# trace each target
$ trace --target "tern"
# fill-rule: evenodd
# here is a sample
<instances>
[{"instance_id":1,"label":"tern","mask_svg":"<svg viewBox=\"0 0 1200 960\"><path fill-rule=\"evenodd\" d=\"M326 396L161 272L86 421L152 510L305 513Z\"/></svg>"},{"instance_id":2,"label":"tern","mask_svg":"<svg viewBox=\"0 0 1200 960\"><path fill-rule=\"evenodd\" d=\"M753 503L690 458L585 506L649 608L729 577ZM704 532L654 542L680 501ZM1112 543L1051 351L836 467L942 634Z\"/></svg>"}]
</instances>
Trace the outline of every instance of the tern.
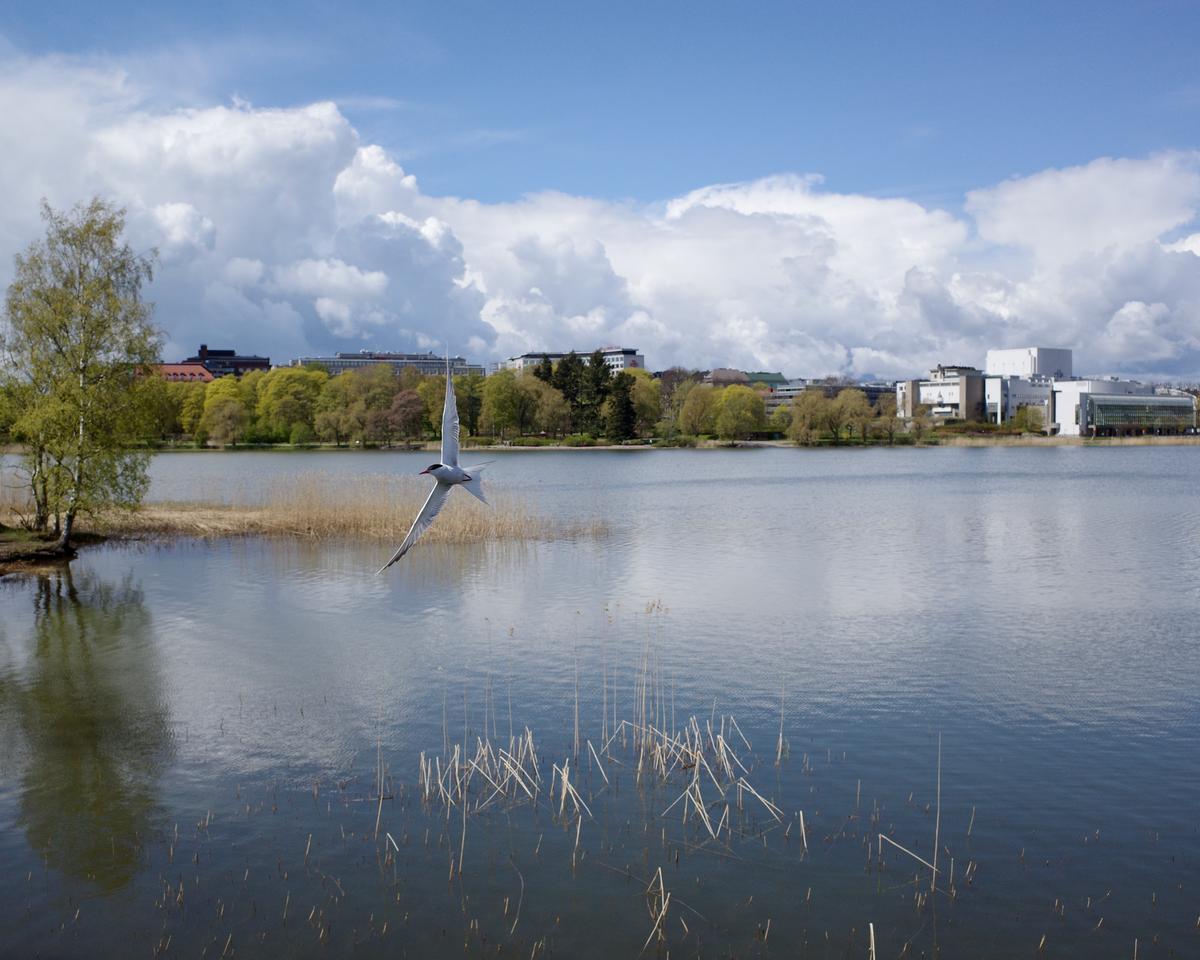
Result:
<instances>
[{"instance_id":1,"label":"tern","mask_svg":"<svg viewBox=\"0 0 1200 960\"><path fill-rule=\"evenodd\" d=\"M435 479L435 484L402 543L391 558L377 573L381 573L404 556L431 524L442 508L454 486L460 486L486 505L480 473L489 461L465 468L459 467L459 419L452 377L447 357L445 398L442 422L441 460L420 471L420 475L430 475Z\"/></svg>"}]
</instances>

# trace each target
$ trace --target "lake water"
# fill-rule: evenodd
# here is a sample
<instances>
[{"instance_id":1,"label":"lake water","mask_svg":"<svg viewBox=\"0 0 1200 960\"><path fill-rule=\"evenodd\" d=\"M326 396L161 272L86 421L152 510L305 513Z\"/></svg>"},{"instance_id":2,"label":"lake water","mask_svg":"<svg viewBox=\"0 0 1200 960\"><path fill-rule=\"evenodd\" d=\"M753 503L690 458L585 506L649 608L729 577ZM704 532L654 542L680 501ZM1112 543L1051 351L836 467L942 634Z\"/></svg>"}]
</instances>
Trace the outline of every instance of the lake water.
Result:
<instances>
[{"instance_id":1,"label":"lake water","mask_svg":"<svg viewBox=\"0 0 1200 960\"><path fill-rule=\"evenodd\" d=\"M646 954L867 957L871 924L878 956L1010 957L1077 956L1187 957L1200 954L1200 448L1046 448L505 453L488 469L495 489L523 495L548 518L605 520L605 536L514 545L420 546L381 577L389 545L258 540L120 544L85 550L66 572L0 579L0 954L192 956L636 956L656 925L659 882L672 899ZM275 475L417 472L429 454L173 454L154 461L152 499L253 499ZM534 804L513 788L499 797L474 773L467 808L423 797L420 754L444 764L455 743L503 745L529 727L544 780ZM703 774L699 788L716 840L689 799L664 812L694 782L695 768L637 775L639 755L627 726L597 762L615 722L634 719L648 696L655 725L678 736L693 715L713 765L721 735L745 769ZM549 789L566 759L585 812ZM930 870L878 834L931 861L938 831L938 890L930 894ZM572 758L577 701L582 755ZM776 762L782 708L786 755ZM775 815L735 779L779 807Z\"/></svg>"}]
</instances>

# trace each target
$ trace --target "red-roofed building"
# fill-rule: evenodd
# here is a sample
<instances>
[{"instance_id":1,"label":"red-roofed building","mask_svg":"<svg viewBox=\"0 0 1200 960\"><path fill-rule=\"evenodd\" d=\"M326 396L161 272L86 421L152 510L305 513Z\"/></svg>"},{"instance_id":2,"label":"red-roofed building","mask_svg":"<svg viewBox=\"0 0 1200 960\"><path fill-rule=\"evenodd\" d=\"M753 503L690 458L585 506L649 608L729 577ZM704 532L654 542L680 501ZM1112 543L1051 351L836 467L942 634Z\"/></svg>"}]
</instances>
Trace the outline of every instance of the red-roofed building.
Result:
<instances>
[{"instance_id":1,"label":"red-roofed building","mask_svg":"<svg viewBox=\"0 0 1200 960\"><path fill-rule=\"evenodd\" d=\"M214 380L214 375L200 362L184 362L182 363L166 363L157 365L158 373L168 381L179 382L199 382L206 383Z\"/></svg>"}]
</instances>

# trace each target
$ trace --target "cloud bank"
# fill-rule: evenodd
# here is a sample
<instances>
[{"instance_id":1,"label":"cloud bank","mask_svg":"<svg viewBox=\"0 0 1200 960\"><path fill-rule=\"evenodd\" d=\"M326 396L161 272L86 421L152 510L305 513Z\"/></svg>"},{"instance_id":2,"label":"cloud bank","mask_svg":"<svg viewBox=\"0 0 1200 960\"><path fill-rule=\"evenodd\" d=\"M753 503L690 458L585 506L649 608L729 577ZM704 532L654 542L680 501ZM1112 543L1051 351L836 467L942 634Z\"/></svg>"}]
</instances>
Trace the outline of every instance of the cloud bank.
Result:
<instances>
[{"instance_id":1,"label":"cloud bank","mask_svg":"<svg viewBox=\"0 0 1200 960\"><path fill-rule=\"evenodd\" d=\"M648 206L546 192L502 204L431 195L381 147L363 141L333 101L283 109L246 104L167 108L109 62L13 57L0 70L0 282L8 283L13 255L41 233L38 200L63 208L97 193L127 206L129 237L138 249L158 248L159 268L150 293L173 360L202 342L270 355L278 363L305 354L354 349L454 349L484 361L530 350L621 344L638 346L656 369L673 364L783 370L790 375L913 375L940 361L980 363L987 347L1032 344L1073 347L1078 370L1191 379L1200 378L1200 154L1191 151L1112 159L1016 178L968 193L958 214L908 201L828 191L818 175L782 175L743 183L715 184Z\"/></svg>"}]
</instances>

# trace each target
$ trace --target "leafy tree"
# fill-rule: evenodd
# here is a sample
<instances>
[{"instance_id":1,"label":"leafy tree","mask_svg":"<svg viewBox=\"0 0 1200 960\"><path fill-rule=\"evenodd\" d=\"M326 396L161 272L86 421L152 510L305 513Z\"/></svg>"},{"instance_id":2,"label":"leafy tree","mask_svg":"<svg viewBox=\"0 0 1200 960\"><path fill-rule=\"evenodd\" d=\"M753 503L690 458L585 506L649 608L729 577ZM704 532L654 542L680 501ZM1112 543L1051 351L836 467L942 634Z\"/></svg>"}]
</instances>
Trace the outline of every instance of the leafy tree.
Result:
<instances>
[{"instance_id":1,"label":"leafy tree","mask_svg":"<svg viewBox=\"0 0 1200 960\"><path fill-rule=\"evenodd\" d=\"M298 367L286 367L273 370L264 376L259 372L248 373L242 379L242 392L244 399L246 393L244 381L258 373L256 410L262 431L272 439L288 439L296 422L311 425L322 389L329 379L327 374Z\"/></svg>"},{"instance_id":2,"label":"leafy tree","mask_svg":"<svg viewBox=\"0 0 1200 960\"><path fill-rule=\"evenodd\" d=\"M58 547L68 550L77 515L111 506L135 507L148 486L148 454L130 449L149 429L148 395L159 385L150 368L159 359L160 336L151 323L151 307L141 300L142 285L152 277L152 256L137 255L122 239L125 211L97 198L66 213L41 205L47 235L16 256L14 278L7 291L2 347L10 357L8 377L16 381L14 432L25 445L38 521L44 530L50 516L60 517Z\"/></svg>"},{"instance_id":3,"label":"leafy tree","mask_svg":"<svg viewBox=\"0 0 1200 960\"><path fill-rule=\"evenodd\" d=\"M517 381L518 388L531 396L533 405L532 422L533 428L540 432L557 436L566 432L570 426L570 410L560 391L538 376L520 376Z\"/></svg>"},{"instance_id":4,"label":"leafy tree","mask_svg":"<svg viewBox=\"0 0 1200 960\"><path fill-rule=\"evenodd\" d=\"M792 411L790 405L785 404L776 408L769 418L768 422L769 428L785 435L789 433L792 421Z\"/></svg>"},{"instance_id":5,"label":"leafy tree","mask_svg":"<svg viewBox=\"0 0 1200 960\"><path fill-rule=\"evenodd\" d=\"M179 389L188 385L184 383L167 382L163 377L155 376L146 381L146 399L149 415L147 439L161 441L178 435L182 432L179 422L184 393Z\"/></svg>"},{"instance_id":6,"label":"leafy tree","mask_svg":"<svg viewBox=\"0 0 1200 960\"><path fill-rule=\"evenodd\" d=\"M716 393L713 387L707 384L699 384L689 390L679 415L680 432L690 435L698 435L713 432L716 412Z\"/></svg>"},{"instance_id":7,"label":"leafy tree","mask_svg":"<svg viewBox=\"0 0 1200 960\"><path fill-rule=\"evenodd\" d=\"M442 419L445 397L445 375L435 375L422 378L416 389L424 402L426 423L428 427L436 436L440 437Z\"/></svg>"},{"instance_id":8,"label":"leafy tree","mask_svg":"<svg viewBox=\"0 0 1200 960\"><path fill-rule=\"evenodd\" d=\"M669 414L677 418L678 414L686 395L676 398L676 390L699 382L700 378L698 373L685 368L676 366L663 371L659 378L661 401L664 407L665 415Z\"/></svg>"},{"instance_id":9,"label":"leafy tree","mask_svg":"<svg viewBox=\"0 0 1200 960\"><path fill-rule=\"evenodd\" d=\"M723 439L729 441L744 437L761 428L765 420L764 404L760 393L746 386L735 384L723 389L715 422L716 433Z\"/></svg>"},{"instance_id":10,"label":"leafy tree","mask_svg":"<svg viewBox=\"0 0 1200 960\"><path fill-rule=\"evenodd\" d=\"M220 445L234 445L241 440L250 421L249 412L244 405L242 392L236 379L232 376L225 376L211 382L206 387L203 414L201 420L201 426L209 437Z\"/></svg>"},{"instance_id":11,"label":"leafy tree","mask_svg":"<svg viewBox=\"0 0 1200 960\"><path fill-rule=\"evenodd\" d=\"M809 445L817 441L825 428L827 417L827 407L832 403L821 389L806 389L793 398L789 431L789 436L798 443Z\"/></svg>"},{"instance_id":12,"label":"leafy tree","mask_svg":"<svg viewBox=\"0 0 1200 960\"><path fill-rule=\"evenodd\" d=\"M635 436L637 415L632 395L634 379L628 372L620 372L612 379L608 389L610 394L606 420L606 432L609 438L616 441L630 439Z\"/></svg>"},{"instance_id":13,"label":"leafy tree","mask_svg":"<svg viewBox=\"0 0 1200 960\"><path fill-rule=\"evenodd\" d=\"M302 422L298 422L293 425L289 435L289 441L292 446L305 446L311 444L316 438L313 428L306 423Z\"/></svg>"},{"instance_id":14,"label":"leafy tree","mask_svg":"<svg viewBox=\"0 0 1200 960\"><path fill-rule=\"evenodd\" d=\"M825 417L825 427L831 435L835 444L841 443L842 431L848 420L849 409L847 403L838 404L838 395L834 395L824 409Z\"/></svg>"},{"instance_id":15,"label":"leafy tree","mask_svg":"<svg viewBox=\"0 0 1200 960\"><path fill-rule=\"evenodd\" d=\"M921 404L914 409L913 415L909 423L909 430L913 434L915 441L919 443L922 439L924 435L931 427L931 422L929 414L929 406Z\"/></svg>"},{"instance_id":16,"label":"leafy tree","mask_svg":"<svg viewBox=\"0 0 1200 960\"><path fill-rule=\"evenodd\" d=\"M201 382L187 382L175 384L182 389L180 406L179 422L182 434L194 436L200 428L201 420L203 414L206 392L206 384Z\"/></svg>"},{"instance_id":17,"label":"leafy tree","mask_svg":"<svg viewBox=\"0 0 1200 960\"><path fill-rule=\"evenodd\" d=\"M400 436L408 439L418 436L421 432L425 415L425 405L419 393L413 389L399 391L394 397L389 411L393 430Z\"/></svg>"},{"instance_id":18,"label":"leafy tree","mask_svg":"<svg viewBox=\"0 0 1200 960\"><path fill-rule=\"evenodd\" d=\"M1010 426L1024 433L1042 433L1044 429L1044 417L1041 407L1026 405L1019 408L1010 420Z\"/></svg>"},{"instance_id":19,"label":"leafy tree","mask_svg":"<svg viewBox=\"0 0 1200 960\"><path fill-rule=\"evenodd\" d=\"M479 422L482 409L485 378L478 374L471 374L455 381L457 403L461 424L466 430L468 435L477 435L479 430Z\"/></svg>"},{"instance_id":20,"label":"leafy tree","mask_svg":"<svg viewBox=\"0 0 1200 960\"><path fill-rule=\"evenodd\" d=\"M889 445L893 445L896 432L900 429L900 420L897 414L897 407L895 394L883 394L876 405L876 422L879 429L887 439Z\"/></svg>"},{"instance_id":21,"label":"leafy tree","mask_svg":"<svg viewBox=\"0 0 1200 960\"><path fill-rule=\"evenodd\" d=\"M354 417L348 412L353 402L352 380L345 372L329 379L322 386L314 408L313 421L314 430L318 437L327 442L340 446L353 435L356 425Z\"/></svg>"},{"instance_id":22,"label":"leafy tree","mask_svg":"<svg viewBox=\"0 0 1200 960\"><path fill-rule=\"evenodd\" d=\"M386 411L390 406L393 397L398 391L397 377L389 364L378 363L366 366L352 372L352 393L358 399L362 399L369 411Z\"/></svg>"},{"instance_id":23,"label":"leafy tree","mask_svg":"<svg viewBox=\"0 0 1200 960\"><path fill-rule=\"evenodd\" d=\"M520 417L522 402L515 372L507 369L498 371L487 378L484 386L481 419L485 428L494 435L505 437L510 430L516 428Z\"/></svg>"},{"instance_id":24,"label":"leafy tree","mask_svg":"<svg viewBox=\"0 0 1200 960\"><path fill-rule=\"evenodd\" d=\"M425 377L416 367L401 367L397 375L396 391L409 390L415 390L420 383Z\"/></svg>"},{"instance_id":25,"label":"leafy tree","mask_svg":"<svg viewBox=\"0 0 1200 960\"><path fill-rule=\"evenodd\" d=\"M635 411L635 431L640 436L652 435L662 414L662 386L659 380L654 379L648 371L634 368L625 372L632 378L631 396Z\"/></svg>"},{"instance_id":26,"label":"leafy tree","mask_svg":"<svg viewBox=\"0 0 1200 960\"><path fill-rule=\"evenodd\" d=\"M873 415L873 411L865 393L861 389L847 388L841 390L833 401L833 405L842 423L846 424L851 435L856 429L859 434L860 441L866 441L868 427Z\"/></svg>"}]
</instances>

